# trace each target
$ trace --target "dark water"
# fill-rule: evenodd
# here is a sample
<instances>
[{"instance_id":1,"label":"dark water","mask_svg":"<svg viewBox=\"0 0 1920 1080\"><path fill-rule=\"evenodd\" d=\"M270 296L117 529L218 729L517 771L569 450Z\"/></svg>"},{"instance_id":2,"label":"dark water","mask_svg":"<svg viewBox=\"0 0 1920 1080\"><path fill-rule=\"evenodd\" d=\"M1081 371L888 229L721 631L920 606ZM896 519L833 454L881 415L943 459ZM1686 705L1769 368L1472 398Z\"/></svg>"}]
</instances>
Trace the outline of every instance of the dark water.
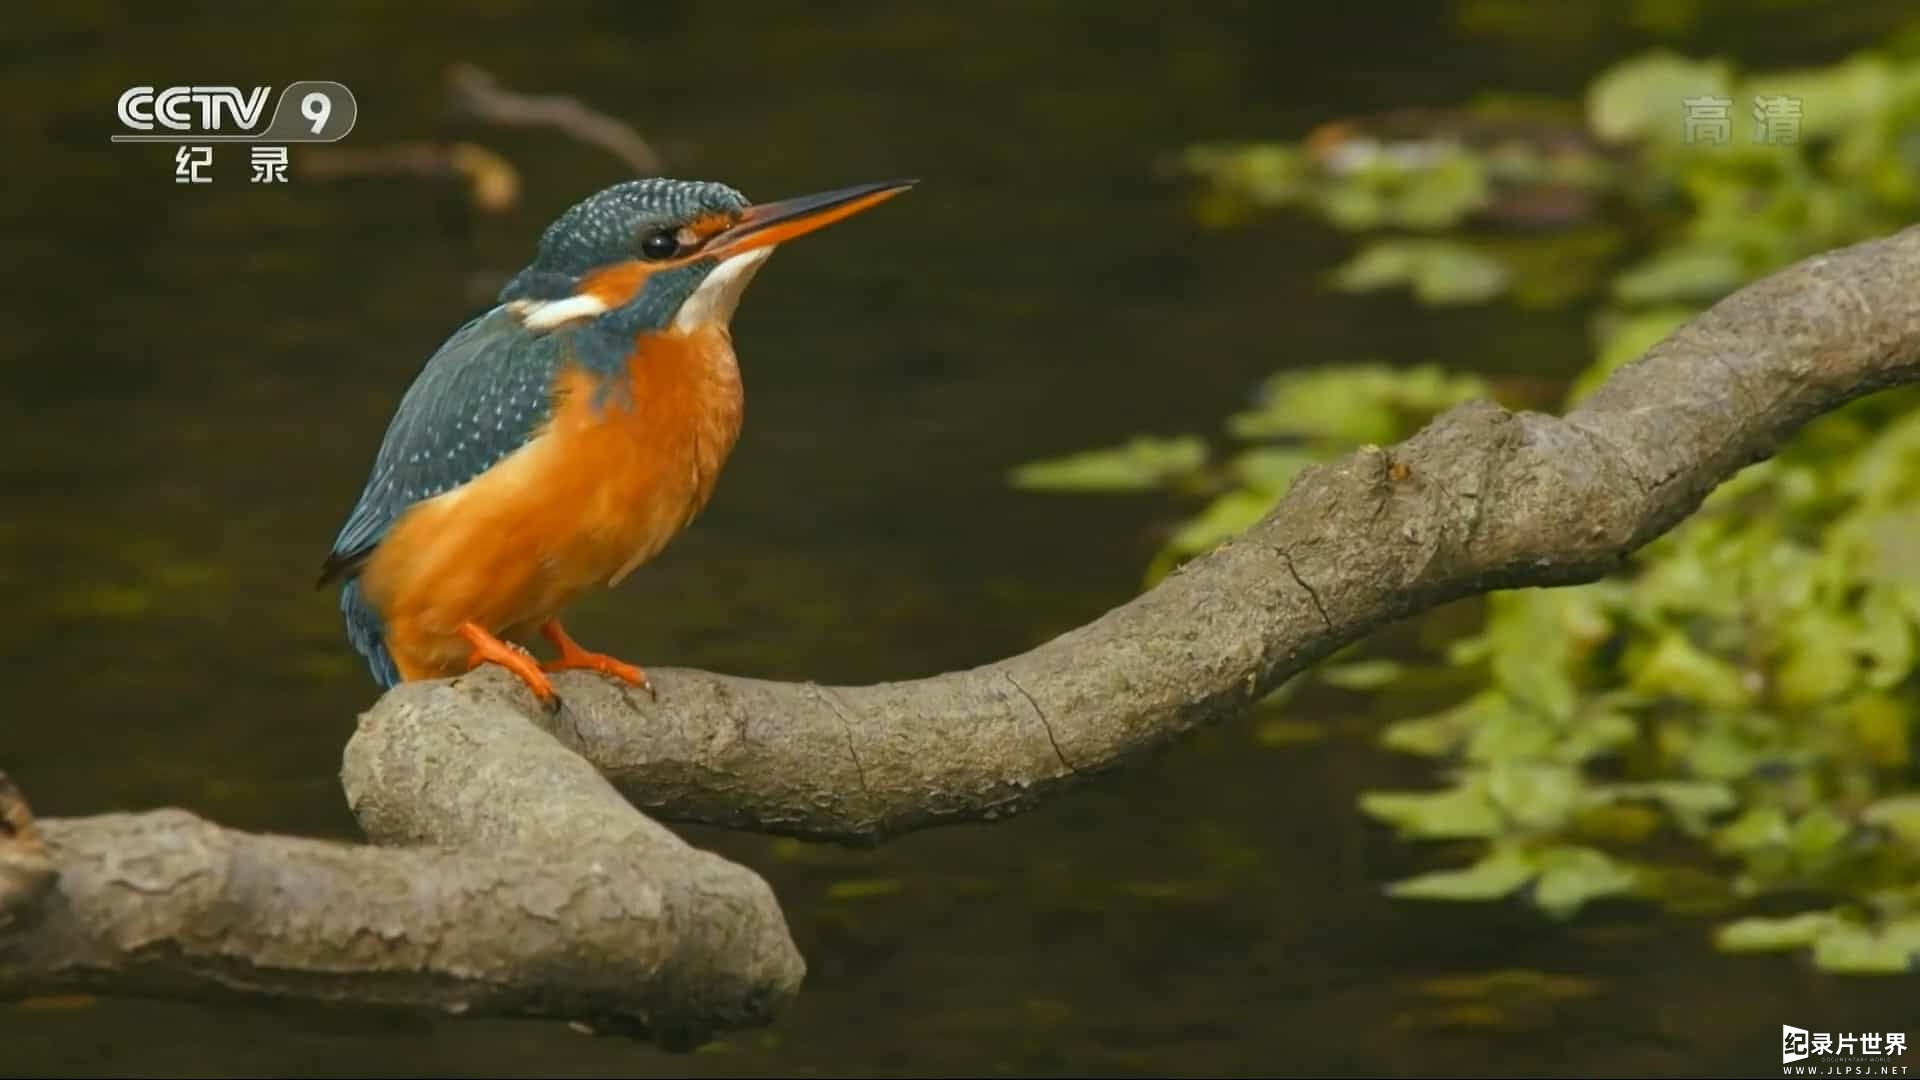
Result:
<instances>
[{"instance_id":1,"label":"dark water","mask_svg":"<svg viewBox=\"0 0 1920 1080\"><path fill-rule=\"evenodd\" d=\"M1567 93L1641 41L1601 2L1559 5L1567 24L1495 33L1501 2L1234 7L991 3L830 14L820 5L491 4L341 5L325 18L244 8L84 4L12 12L0 49L7 143L8 332L0 338L0 579L12 617L0 625L8 692L0 760L48 816L179 805L233 826L354 837L335 782L339 751L371 689L340 637L331 595L308 587L400 392L426 355L522 257L553 212L624 173L606 154L536 131L478 132L523 170L525 196L512 214L474 219L452 189L405 179L317 181L257 189L230 151L210 187L175 186L170 148L109 145L113 101L127 85L340 79L359 95L358 146L442 133L441 68L468 59L531 91L578 93L625 116L669 151L671 173L725 179L760 199L897 174L924 178L910 196L782 252L757 281L734 327L748 382L748 425L714 504L663 558L571 620L580 638L643 663L835 682L911 676L977 663L1033 645L1128 598L1171 508L1153 500L1046 498L1007 490L1007 465L1140 432L1207 430L1273 368L1351 358L1438 359L1485 369L1564 375L1585 349L1577 316L1422 314L1391 300L1327 297L1317 275L1347 249L1339 237L1284 219L1223 235L1196 231L1152 164L1195 137L1298 133L1333 114L1456 101L1486 89ZM1373 749L1366 701L1301 701L1293 718L1326 724L1329 739L1274 749L1249 721L1224 727L1016 821L919 835L866 854L688 830L773 882L811 968L802 997L777 1024L682 1058L531 1022L419 1022L137 1001L0 1011L0 1071L65 1073L1296 1072L1702 1073L1770 1069L1778 1025L1913 1031L1904 984L1828 978L1791 959L1716 956L1702 924L1619 909L1558 926L1524 910L1394 904L1378 889L1426 860L1360 818L1355 793L1421 775ZM1712 6L1694 47L1760 62L1827 61L1875 26L1872 7ZM1549 978L1463 1000L1450 982L1512 969Z\"/></svg>"}]
</instances>

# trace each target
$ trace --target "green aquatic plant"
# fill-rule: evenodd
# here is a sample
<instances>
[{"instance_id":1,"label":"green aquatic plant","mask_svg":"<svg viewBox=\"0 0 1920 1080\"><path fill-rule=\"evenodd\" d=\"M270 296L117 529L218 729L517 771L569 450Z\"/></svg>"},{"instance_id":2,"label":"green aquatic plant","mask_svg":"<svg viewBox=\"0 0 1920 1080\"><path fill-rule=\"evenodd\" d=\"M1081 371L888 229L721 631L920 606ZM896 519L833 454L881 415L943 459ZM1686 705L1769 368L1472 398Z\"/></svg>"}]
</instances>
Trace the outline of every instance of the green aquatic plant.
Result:
<instances>
[{"instance_id":1,"label":"green aquatic plant","mask_svg":"<svg viewBox=\"0 0 1920 1080\"><path fill-rule=\"evenodd\" d=\"M1748 469L1712 495L1693 519L1640 551L1622 573L1589 586L1491 595L1482 632L1453 644L1445 661L1478 674L1480 688L1461 704L1387 726L1384 745L1445 764L1445 786L1428 791L1368 794L1362 808L1408 837L1473 838L1486 845L1476 862L1397 884L1399 895L1484 900L1531 890L1530 900L1549 911L1571 915L1587 900L1622 894L1724 910L1765 894L1831 896L1847 901L1820 921L1745 919L1725 926L1718 940L1729 949L1812 944L1820 964L1851 970L1905 970L1912 958L1903 942L1920 895L1920 797L1913 792L1912 727L1920 708L1920 551L1920 396L1904 393L1869 399L1821 420L1778 457ZM1689 869L1703 861L1726 874L1710 897ZM1895 951L1861 952L1865 940Z\"/></svg>"},{"instance_id":2,"label":"green aquatic plant","mask_svg":"<svg viewBox=\"0 0 1920 1080\"><path fill-rule=\"evenodd\" d=\"M1148 570L1148 582L1243 530L1272 508L1303 468L1365 444L1394 441L1452 405L1490 395L1489 384L1473 375L1450 373L1434 363L1399 369L1385 364L1362 364L1279 372L1262 385L1252 407L1227 419L1230 448L1217 450L1201 435L1133 439L1126 443L1019 466L1011 472L1011 482L1026 490L1083 493L1176 490L1207 497L1203 508L1178 526Z\"/></svg>"},{"instance_id":3,"label":"green aquatic plant","mask_svg":"<svg viewBox=\"0 0 1920 1080\"><path fill-rule=\"evenodd\" d=\"M1431 657L1374 657L1321 670L1315 678L1356 691L1382 688L1441 666L1469 679L1472 692L1439 711L1395 719L1380 735L1384 747L1434 762L1431 788L1364 793L1359 808L1407 839L1445 841L1470 855L1389 887L1400 898L1466 901L1517 898L1564 918L1603 898L1633 898L1721 918L1714 940L1725 950L1807 949L1819 967L1849 973L1920 969L1920 795L1912 744L1920 685L1920 392L1869 397L1810 424L1787 448L1722 485L1693 516L1593 585L1488 595L1478 630ZM1197 183L1196 214L1219 225L1280 208L1372 237L1328 281L1342 290L1406 289L1420 303L1582 304L1591 314L1593 358L1564 389L1569 404L1721 296L1796 259L1905 227L1920 216L1920 58L1870 51L1823 69L1746 75L1729 63L1654 52L1614 66L1591 84L1576 131L1534 119L1516 128L1509 105L1491 105L1375 125L1334 125L1302 143L1196 146L1183 163ZM1271 509L1306 465L1407 436L1436 414L1467 399L1498 396L1486 379L1429 365L1368 363L1283 372L1266 383L1254 408L1227 421L1222 450L1196 436L1096 451L1021 469L1015 481L1043 490L1170 490L1200 501L1148 568L1149 581L1240 531Z\"/></svg>"}]
</instances>

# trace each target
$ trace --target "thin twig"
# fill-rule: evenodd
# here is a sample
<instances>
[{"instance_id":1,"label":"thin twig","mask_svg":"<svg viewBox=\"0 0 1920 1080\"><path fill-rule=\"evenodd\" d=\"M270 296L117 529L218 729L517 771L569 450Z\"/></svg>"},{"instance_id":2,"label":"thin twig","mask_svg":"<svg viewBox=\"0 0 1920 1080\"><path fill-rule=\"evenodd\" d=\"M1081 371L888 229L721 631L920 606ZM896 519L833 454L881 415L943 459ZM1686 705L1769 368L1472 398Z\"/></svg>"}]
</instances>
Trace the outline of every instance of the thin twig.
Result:
<instances>
[{"instance_id":1,"label":"thin twig","mask_svg":"<svg viewBox=\"0 0 1920 1080\"><path fill-rule=\"evenodd\" d=\"M506 88L494 74L471 63L457 62L449 68L448 81L454 108L488 122L519 126L551 126L583 143L598 146L615 155L641 176L658 175L664 162L656 150L629 125L568 96L523 94Z\"/></svg>"}]
</instances>

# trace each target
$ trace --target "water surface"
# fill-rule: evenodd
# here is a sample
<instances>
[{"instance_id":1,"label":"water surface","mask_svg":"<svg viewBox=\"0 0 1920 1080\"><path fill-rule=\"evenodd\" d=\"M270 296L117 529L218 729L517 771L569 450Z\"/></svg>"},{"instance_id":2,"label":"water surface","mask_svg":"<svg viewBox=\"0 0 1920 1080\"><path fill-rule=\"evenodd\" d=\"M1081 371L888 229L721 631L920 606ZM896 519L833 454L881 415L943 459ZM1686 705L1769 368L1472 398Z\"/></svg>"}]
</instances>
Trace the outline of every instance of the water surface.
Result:
<instances>
[{"instance_id":1,"label":"water surface","mask_svg":"<svg viewBox=\"0 0 1920 1080\"><path fill-rule=\"evenodd\" d=\"M1197 137L1298 134L1330 115L1460 100L1487 89L1567 94L1638 42L1596 3L1561 6L1593 29L1539 42L1480 30L1494 4L1367 3L1264 8L989 3L828 15L820 6L495 4L351 5L311 26L237 7L195 17L161 6L89 4L16 12L0 52L9 141L9 332L0 342L0 580L15 616L0 626L10 696L0 760L48 816L177 805L237 827L355 838L336 785L340 748L373 694L312 577L357 489L395 401L426 356L521 259L552 214L624 173L607 154L536 131L466 131L516 160L527 186L513 213L476 218L452 189L401 179L316 182L258 189L228 153L211 187L175 186L169 148L108 145L113 99L129 84L339 78L358 93L360 146L447 132L439 81L447 62L473 60L529 91L577 93L628 118L668 152L673 174L723 179L762 199L901 174L924 180L904 199L782 251L757 280L734 326L749 393L745 433L709 510L662 558L570 620L578 638L641 663L842 682L915 676L983 662L1036 644L1127 599L1174 508L1154 499L1068 499L1009 491L1008 465L1141 432L1208 431L1276 367L1375 357L1560 377L1584 355L1579 317L1492 312L1432 317L1393 298L1329 297L1320 274L1348 249L1340 237L1286 218L1223 234L1197 230L1153 164ZM682 1058L541 1023L430 1021L128 1000L55 1010L0 1007L0 1071L321 1074L325 1073L1444 1072L1727 1072L1769 1067L1777 1025L1913 1031L1897 985L1823 977L1793 959L1716 956L1702 924L1609 908L1562 926L1527 910L1394 904L1379 887L1438 856L1395 843L1353 807L1364 787L1422 782L1421 769L1374 750L1369 702L1321 697L1293 707L1332 736L1302 746L1264 746L1252 721L1225 726L1009 823L925 833L864 853L689 828L687 834L768 876L810 965L804 993L777 1024ZM1784 15L1708 20L1697 47L1757 62L1825 62L1866 26L1838 4L1818 25ZM1505 994L1460 998L1454 981L1512 969L1546 974Z\"/></svg>"}]
</instances>

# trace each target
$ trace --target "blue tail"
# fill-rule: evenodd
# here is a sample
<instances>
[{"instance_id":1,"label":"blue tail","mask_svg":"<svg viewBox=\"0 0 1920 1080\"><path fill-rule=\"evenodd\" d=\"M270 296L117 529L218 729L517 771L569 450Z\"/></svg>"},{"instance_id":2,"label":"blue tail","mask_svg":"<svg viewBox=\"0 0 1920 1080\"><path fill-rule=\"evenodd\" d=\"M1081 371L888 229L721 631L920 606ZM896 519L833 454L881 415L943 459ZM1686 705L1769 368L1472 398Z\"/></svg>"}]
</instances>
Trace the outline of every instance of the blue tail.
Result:
<instances>
[{"instance_id":1,"label":"blue tail","mask_svg":"<svg viewBox=\"0 0 1920 1080\"><path fill-rule=\"evenodd\" d=\"M367 601L360 589L357 578L351 578L341 587L340 608L345 618L347 635L353 646L363 655L376 682L384 689L389 689L401 681L393 659L384 642L384 625L379 615Z\"/></svg>"}]
</instances>

